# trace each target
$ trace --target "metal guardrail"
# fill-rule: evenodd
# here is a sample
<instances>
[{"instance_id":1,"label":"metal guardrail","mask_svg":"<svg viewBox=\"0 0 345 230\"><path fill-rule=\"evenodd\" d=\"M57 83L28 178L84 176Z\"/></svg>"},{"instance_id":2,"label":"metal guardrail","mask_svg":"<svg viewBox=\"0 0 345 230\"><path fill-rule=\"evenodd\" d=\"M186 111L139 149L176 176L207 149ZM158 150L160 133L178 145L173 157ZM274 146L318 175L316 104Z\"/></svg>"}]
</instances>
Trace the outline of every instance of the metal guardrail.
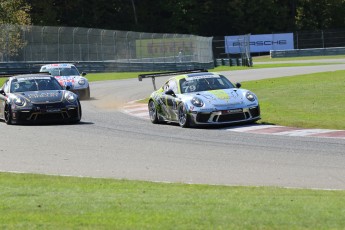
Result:
<instances>
[{"instance_id":1,"label":"metal guardrail","mask_svg":"<svg viewBox=\"0 0 345 230\"><path fill-rule=\"evenodd\" d=\"M189 62L177 63L162 63L130 62L78 62L74 63L80 72L94 73L105 72L142 72L165 71L178 71L182 70L203 69L209 69L214 68L214 62L206 63ZM47 63L39 62L0 62L0 75L9 75L14 74L19 72L24 73L28 73L39 72L41 65L52 63L52 62ZM59 63L58 61L53 63Z\"/></svg>"},{"instance_id":2,"label":"metal guardrail","mask_svg":"<svg viewBox=\"0 0 345 230\"><path fill-rule=\"evenodd\" d=\"M313 56L324 56L341 55L345 55L345 47L335 47L331 48L322 48L304 49L284 50L274 50L270 51L270 54L271 58L291 57Z\"/></svg>"}]
</instances>

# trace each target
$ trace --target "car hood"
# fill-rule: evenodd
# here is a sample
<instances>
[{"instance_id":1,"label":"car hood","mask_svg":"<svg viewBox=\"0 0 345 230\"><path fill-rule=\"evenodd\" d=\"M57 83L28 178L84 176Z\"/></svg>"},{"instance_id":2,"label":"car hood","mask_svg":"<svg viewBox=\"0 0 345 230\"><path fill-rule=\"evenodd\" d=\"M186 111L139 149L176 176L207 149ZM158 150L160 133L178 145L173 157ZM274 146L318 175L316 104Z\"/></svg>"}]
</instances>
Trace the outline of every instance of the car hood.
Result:
<instances>
[{"instance_id":1,"label":"car hood","mask_svg":"<svg viewBox=\"0 0 345 230\"><path fill-rule=\"evenodd\" d=\"M64 91L60 90L49 90L45 91L33 91L18 93L14 94L24 98L28 101L32 103L46 103L61 102L63 99Z\"/></svg>"},{"instance_id":2,"label":"car hood","mask_svg":"<svg viewBox=\"0 0 345 230\"><path fill-rule=\"evenodd\" d=\"M225 89L217 90L203 91L195 93L190 94L190 96L196 96L203 100L205 102L207 102L214 105L220 105L218 106L227 105L232 105L243 104L246 100L247 102L245 95L248 90L235 88L231 88L233 89Z\"/></svg>"},{"instance_id":3,"label":"car hood","mask_svg":"<svg viewBox=\"0 0 345 230\"><path fill-rule=\"evenodd\" d=\"M88 85L87 79L79 75L73 75L69 76L55 76L55 77L62 86L64 87L68 86L72 88L71 89L87 87ZM81 85L79 85L79 80L80 80L83 79L85 80L85 84Z\"/></svg>"}]
</instances>

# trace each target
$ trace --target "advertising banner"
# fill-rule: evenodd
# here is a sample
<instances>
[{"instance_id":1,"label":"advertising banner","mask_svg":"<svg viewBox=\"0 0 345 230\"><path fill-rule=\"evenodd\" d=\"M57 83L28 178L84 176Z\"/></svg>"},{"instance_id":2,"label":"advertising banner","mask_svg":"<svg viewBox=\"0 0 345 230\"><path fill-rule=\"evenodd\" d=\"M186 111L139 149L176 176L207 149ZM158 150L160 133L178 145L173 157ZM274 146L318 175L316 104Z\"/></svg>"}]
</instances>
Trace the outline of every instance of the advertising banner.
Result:
<instances>
[{"instance_id":1,"label":"advertising banner","mask_svg":"<svg viewBox=\"0 0 345 230\"><path fill-rule=\"evenodd\" d=\"M250 40L249 44L251 53L265 52L269 52L271 50L289 50L294 49L293 33L283 33L281 34L268 34L254 35L250 35ZM234 54L241 53L241 49L245 46L244 41L240 38L244 36L235 35L237 36L225 36L225 52Z\"/></svg>"}]
</instances>

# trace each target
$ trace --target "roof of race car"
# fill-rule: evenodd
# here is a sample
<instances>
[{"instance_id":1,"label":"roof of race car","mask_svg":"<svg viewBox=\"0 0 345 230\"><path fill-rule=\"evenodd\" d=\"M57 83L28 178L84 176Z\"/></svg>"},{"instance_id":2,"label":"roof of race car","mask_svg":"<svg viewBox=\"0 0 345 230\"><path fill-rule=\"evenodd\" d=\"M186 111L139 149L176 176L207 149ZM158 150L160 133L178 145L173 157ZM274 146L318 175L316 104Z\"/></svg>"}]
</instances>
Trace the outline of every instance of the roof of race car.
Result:
<instances>
[{"instance_id":1,"label":"roof of race car","mask_svg":"<svg viewBox=\"0 0 345 230\"><path fill-rule=\"evenodd\" d=\"M48 69L55 68L70 68L74 66L73 64L63 63L59 63L57 64L51 64L41 66L44 67Z\"/></svg>"}]
</instances>

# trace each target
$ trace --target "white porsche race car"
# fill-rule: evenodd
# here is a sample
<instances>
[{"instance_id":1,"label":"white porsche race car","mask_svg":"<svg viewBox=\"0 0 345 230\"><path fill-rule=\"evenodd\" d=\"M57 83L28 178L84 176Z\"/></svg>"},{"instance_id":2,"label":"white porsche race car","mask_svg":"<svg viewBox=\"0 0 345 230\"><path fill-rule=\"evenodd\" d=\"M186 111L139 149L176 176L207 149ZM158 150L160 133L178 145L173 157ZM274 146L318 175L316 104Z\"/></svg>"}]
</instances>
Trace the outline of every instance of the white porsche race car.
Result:
<instances>
[{"instance_id":1,"label":"white porsche race car","mask_svg":"<svg viewBox=\"0 0 345 230\"><path fill-rule=\"evenodd\" d=\"M60 64L53 64L43 65L40 70L40 72L48 72L57 79L60 84L65 88L67 88L78 95L80 99L89 99L90 97L90 89L88 81L84 76L87 74L85 73L80 74L77 68L72 64L67 64L64 63Z\"/></svg>"}]
</instances>

